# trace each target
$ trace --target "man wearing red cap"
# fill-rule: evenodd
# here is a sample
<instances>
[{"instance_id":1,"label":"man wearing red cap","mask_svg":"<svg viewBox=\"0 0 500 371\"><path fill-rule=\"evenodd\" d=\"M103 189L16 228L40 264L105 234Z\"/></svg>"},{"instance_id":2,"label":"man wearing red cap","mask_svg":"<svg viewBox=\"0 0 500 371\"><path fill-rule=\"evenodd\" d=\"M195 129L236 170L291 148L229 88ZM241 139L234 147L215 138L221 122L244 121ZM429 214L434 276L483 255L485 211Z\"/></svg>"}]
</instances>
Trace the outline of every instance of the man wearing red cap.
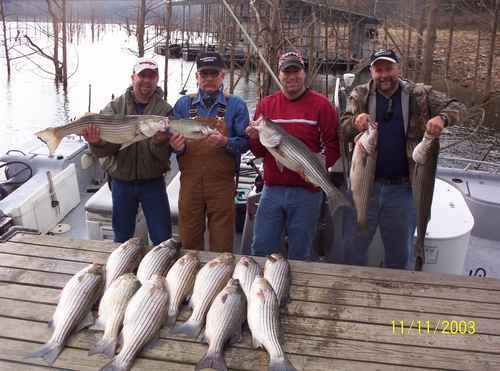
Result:
<instances>
[{"instance_id":1,"label":"man wearing red cap","mask_svg":"<svg viewBox=\"0 0 500 371\"><path fill-rule=\"evenodd\" d=\"M159 132L151 138L132 144L125 148L120 150L121 145L106 142L101 139L99 128L95 125L91 124L83 133L84 138L89 142L92 153L98 157L107 158L103 166L111 179L112 195L112 222L115 242L123 242L134 236L136 217L139 204L141 204L146 220L151 240L155 245L171 237L171 228L170 209L163 175L170 170L170 156L172 149L177 150L176 141L178 136L173 136L169 142L168 135L164 132ZM100 113L107 114L134 115L146 114L151 115L167 116L172 108L163 98L163 92L157 85L159 79L158 66L154 60L146 58L139 58L133 67L132 84L125 93L108 104Z\"/></svg>"},{"instance_id":2,"label":"man wearing red cap","mask_svg":"<svg viewBox=\"0 0 500 371\"><path fill-rule=\"evenodd\" d=\"M255 155L264 159L264 186L256 216L252 246L252 254L263 256L279 251L281 244L281 238L285 228L288 238L288 257L292 259L311 260L315 257L312 247L318 224L323 197L322 192L295 172L285 168L280 171L271 153L259 142L257 130L251 124L247 129L247 133L251 139L250 146ZM289 133L304 142L313 153L319 153L324 150L326 168L332 167L340 155L337 134L338 122L337 115L332 105L326 97L306 87L304 62L302 56L296 52L287 52L279 58L279 78L283 89L263 99L257 104L254 120L262 115L278 124Z\"/></svg>"}]
</instances>

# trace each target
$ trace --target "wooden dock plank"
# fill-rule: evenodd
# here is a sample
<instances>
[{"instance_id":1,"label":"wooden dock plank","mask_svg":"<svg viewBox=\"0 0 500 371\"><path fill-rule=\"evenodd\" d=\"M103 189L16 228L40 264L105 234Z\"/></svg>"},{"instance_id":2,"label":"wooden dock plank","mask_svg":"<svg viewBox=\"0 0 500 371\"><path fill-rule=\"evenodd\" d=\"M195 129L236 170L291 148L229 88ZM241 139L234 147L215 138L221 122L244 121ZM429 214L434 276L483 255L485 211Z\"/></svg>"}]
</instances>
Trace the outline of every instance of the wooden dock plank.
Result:
<instances>
[{"instance_id":1,"label":"wooden dock plank","mask_svg":"<svg viewBox=\"0 0 500 371\"><path fill-rule=\"evenodd\" d=\"M0 370L5 371L37 371L60 370L64 370L66 369L58 368L49 368L44 366L40 366L32 365L26 363L14 362L0 360ZM0 345L2 341L0 338Z\"/></svg>"},{"instance_id":2,"label":"wooden dock plank","mask_svg":"<svg viewBox=\"0 0 500 371\"><path fill-rule=\"evenodd\" d=\"M462 351L419 347L415 348L372 342L361 342L338 339L332 339L291 335L285 335L285 350L289 352L291 361L298 369L309 370L332 370L331 365L338 365L343 364L344 369L353 370L362 370L371 369L368 364L373 363L385 364L386 370L390 369L388 361L394 366L404 366L425 368L429 367L442 369L465 370L478 370L495 369L500 367L500 355L494 359L485 357L478 353L472 358ZM162 359L174 362L195 364L203 355L208 347L204 344L190 340L182 341L179 337L171 338L163 335L167 331L162 331L162 339L157 346L142 353L141 357L149 359ZM262 370L267 368L268 356L264 351L251 349L249 336L245 334L243 342L227 349L225 353L226 362L230 368L254 370ZM36 341L40 339L49 339L51 332L45 324L0 317L0 323L7 337L16 334L17 339L25 341ZM87 349L96 342L103 333L86 330L72 336L68 343L69 348ZM358 362L366 359L372 362Z\"/></svg>"},{"instance_id":3,"label":"wooden dock plank","mask_svg":"<svg viewBox=\"0 0 500 371\"><path fill-rule=\"evenodd\" d=\"M474 317L500 319L500 304L471 302L437 298L417 297L371 292L340 290L304 286L292 285L290 292L291 300L305 301L336 305L362 306L380 308L406 310L410 307L413 311L447 315L467 316L471 313L475 313ZM0 253L0 265L22 269L31 269L39 271L73 274L87 265L86 263L73 262L62 260L29 257ZM54 287L63 287L67 279L57 278L61 280L52 282Z\"/></svg>"},{"instance_id":4,"label":"wooden dock plank","mask_svg":"<svg viewBox=\"0 0 500 371\"><path fill-rule=\"evenodd\" d=\"M307 273L294 272L292 276L292 285L322 288L335 288L336 290L355 291L427 298L436 298L453 300L453 302L462 301L484 303L500 304L500 293L490 290L420 284L404 283L349 278ZM0 253L19 255L18 261L23 257L37 257L62 260L67 262L86 263L105 263L108 255L104 253L82 251L57 247L45 247L41 249L37 246L20 243L6 243L0 245ZM41 270L45 269L25 265L26 268ZM50 272L53 264L48 263ZM32 259L24 259L28 262ZM22 264L18 262L12 264ZM77 271L69 273L73 274Z\"/></svg>"},{"instance_id":5,"label":"wooden dock plank","mask_svg":"<svg viewBox=\"0 0 500 371\"><path fill-rule=\"evenodd\" d=\"M389 281L394 283L403 282L415 284L425 284L435 286L449 286L500 291L500 280L486 277L469 277L447 274L409 271L393 269L382 269L374 267L365 267L331 264L291 261L292 270L295 272L319 274L331 276L346 277L352 277L357 280L361 279L383 281ZM17 234L9 241L40 245L57 247L78 248L94 251L104 251L111 252L118 244L108 241L83 241L60 237L24 234ZM201 251L200 256L204 262L216 256L216 253ZM256 257L256 259L260 264L265 259Z\"/></svg>"},{"instance_id":6,"label":"wooden dock plank","mask_svg":"<svg viewBox=\"0 0 500 371\"><path fill-rule=\"evenodd\" d=\"M397 344L419 346L436 346L449 349L458 349L466 351L494 352L500 349L500 336L481 334L477 333L471 336L457 334L453 336L440 333L433 334L434 328L430 328L430 336L423 331L419 337L416 330L410 332L410 336L401 336L398 330L394 333L392 326L350 321L329 320L325 319L294 316L282 314L280 318L284 332L288 334L316 336L327 338L339 338L351 340L381 342L391 344ZM37 302L56 304L59 290L43 288L37 288ZM14 294L26 291L27 300L34 295L32 290L23 290L15 286L9 286L11 294L4 294L4 287L0 287L0 297L11 299L20 299L20 294ZM187 317L187 312L179 318L184 319Z\"/></svg>"},{"instance_id":7,"label":"wooden dock plank","mask_svg":"<svg viewBox=\"0 0 500 371\"><path fill-rule=\"evenodd\" d=\"M461 370L500 370L500 280L416 272L291 261L292 273L291 302L282 310L281 321L284 332L284 346L297 370L397 370L438 369ZM108 241L81 241L49 236L18 235L0 246L0 361L13 368L28 362L37 371L45 365L43 360L24 360L18 353L26 353L39 347L52 334L46 323L53 314L60 290L71 276L90 262L105 262L107 255L118 245ZM132 370L192 370L206 350L206 345L180 335L173 336L163 328L159 346L143 352ZM86 330L71 338L56 367L82 370L97 369L107 362L103 357L87 357L87 350L102 333ZM447 320L475 320L477 333L473 335L448 335L423 331L420 336L416 329L402 337L398 330L394 334L391 321L430 321ZM252 349L249 335L245 333L243 341L228 349L225 358L231 370L261 370L267 368L268 356L264 351ZM201 260L205 262L218 254L200 251ZM181 311L180 320L186 319L190 310ZM265 260L258 258L260 265Z\"/></svg>"}]
</instances>

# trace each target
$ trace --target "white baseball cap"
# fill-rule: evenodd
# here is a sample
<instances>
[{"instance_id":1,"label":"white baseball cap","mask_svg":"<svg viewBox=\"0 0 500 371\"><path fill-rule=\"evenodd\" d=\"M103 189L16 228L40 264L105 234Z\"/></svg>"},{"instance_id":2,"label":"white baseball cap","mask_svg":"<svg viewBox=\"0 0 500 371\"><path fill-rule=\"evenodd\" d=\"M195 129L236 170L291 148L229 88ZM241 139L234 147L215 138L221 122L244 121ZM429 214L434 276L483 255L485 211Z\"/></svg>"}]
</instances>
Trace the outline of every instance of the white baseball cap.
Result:
<instances>
[{"instance_id":1,"label":"white baseball cap","mask_svg":"<svg viewBox=\"0 0 500 371\"><path fill-rule=\"evenodd\" d=\"M134 66L133 70L134 74L138 74L143 71L147 69L154 70L152 71L158 72L158 65L153 59L147 58L142 57L137 60Z\"/></svg>"}]
</instances>

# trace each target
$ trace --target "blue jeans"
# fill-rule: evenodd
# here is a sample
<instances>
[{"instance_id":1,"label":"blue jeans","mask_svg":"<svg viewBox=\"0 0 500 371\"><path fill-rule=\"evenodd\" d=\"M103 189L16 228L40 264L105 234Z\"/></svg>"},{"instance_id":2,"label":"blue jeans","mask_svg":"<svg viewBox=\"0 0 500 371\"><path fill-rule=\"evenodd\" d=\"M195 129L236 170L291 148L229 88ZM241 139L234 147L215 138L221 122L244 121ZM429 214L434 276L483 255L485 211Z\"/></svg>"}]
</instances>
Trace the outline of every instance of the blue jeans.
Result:
<instances>
[{"instance_id":1,"label":"blue jeans","mask_svg":"<svg viewBox=\"0 0 500 371\"><path fill-rule=\"evenodd\" d=\"M368 230L361 230L357 225L355 209L344 209L344 249L347 264L356 265L366 265L368 247L371 243L377 228L379 226L385 251L384 266L388 268L406 269L408 258L416 223L416 211L413 199L411 185L407 183L395 185L388 185L375 182L369 200L367 215Z\"/></svg>"},{"instance_id":2,"label":"blue jeans","mask_svg":"<svg viewBox=\"0 0 500 371\"><path fill-rule=\"evenodd\" d=\"M116 179L112 179L112 224L115 237L114 242L125 242L134 235L137 214L139 203L141 204L146 220L151 241L156 245L170 238L171 236L171 226L170 209L165 184L164 177L155 179L140 181L124 181Z\"/></svg>"},{"instance_id":3,"label":"blue jeans","mask_svg":"<svg viewBox=\"0 0 500 371\"><path fill-rule=\"evenodd\" d=\"M252 250L252 255L264 256L280 251L282 238L285 228L288 238L288 258L299 260L312 260L314 256L312 247L317 230L323 196L322 192L311 192L301 187L273 186L265 186L262 193L256 215L254 227Z\"/></svg>"}]
</instances>

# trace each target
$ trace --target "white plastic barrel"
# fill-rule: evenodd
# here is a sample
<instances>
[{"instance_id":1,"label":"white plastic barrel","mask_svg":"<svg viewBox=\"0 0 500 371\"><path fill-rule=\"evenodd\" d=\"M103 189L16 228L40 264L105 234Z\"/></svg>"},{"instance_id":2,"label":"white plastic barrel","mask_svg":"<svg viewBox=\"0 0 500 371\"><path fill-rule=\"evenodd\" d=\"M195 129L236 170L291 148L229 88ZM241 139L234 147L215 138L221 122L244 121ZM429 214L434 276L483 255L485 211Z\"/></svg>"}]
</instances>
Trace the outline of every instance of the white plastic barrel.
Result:
<instances>
[{"instance_id":1,"label":"white plastic barrel","mask_svg":"<svg viewBox=\"0 0 500 371\"><path fill-rule=\"evenodd\" d=\"M422 270L429 272L438 272L463 275L464 263L469 243L470 235L472 229L474 225L474 219L461 192L453 186L440 179L436 178L434 190L430 221L428 225L425 241L425 251L426 261Z\"/></svg>"}]
</instances>

